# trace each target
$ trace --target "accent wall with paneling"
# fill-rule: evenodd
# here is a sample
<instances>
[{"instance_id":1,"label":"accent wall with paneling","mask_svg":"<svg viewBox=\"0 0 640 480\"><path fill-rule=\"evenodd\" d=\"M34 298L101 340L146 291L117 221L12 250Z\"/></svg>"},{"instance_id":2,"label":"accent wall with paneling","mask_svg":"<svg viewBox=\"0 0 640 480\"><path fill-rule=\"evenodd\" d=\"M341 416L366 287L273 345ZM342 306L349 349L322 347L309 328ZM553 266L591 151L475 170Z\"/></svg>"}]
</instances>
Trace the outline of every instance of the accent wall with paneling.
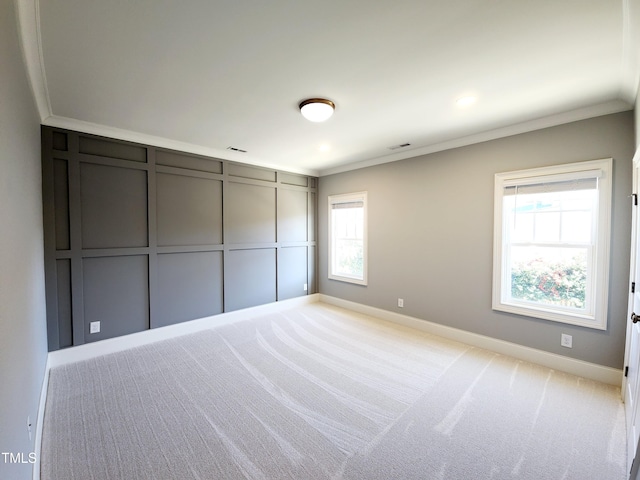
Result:
<instances>
[{"instance_id":1,"label":"accent wall with paneling","mask_svg":"<svg viewBox=\"0 0 640 480\"><path fill-rule=\"evenodd\" d=\"M309 294L316 292L316 256L317 178L48 127L42 127L43 171L43 192L48 335L50 351Z\"/></svg>"}]
</instances>

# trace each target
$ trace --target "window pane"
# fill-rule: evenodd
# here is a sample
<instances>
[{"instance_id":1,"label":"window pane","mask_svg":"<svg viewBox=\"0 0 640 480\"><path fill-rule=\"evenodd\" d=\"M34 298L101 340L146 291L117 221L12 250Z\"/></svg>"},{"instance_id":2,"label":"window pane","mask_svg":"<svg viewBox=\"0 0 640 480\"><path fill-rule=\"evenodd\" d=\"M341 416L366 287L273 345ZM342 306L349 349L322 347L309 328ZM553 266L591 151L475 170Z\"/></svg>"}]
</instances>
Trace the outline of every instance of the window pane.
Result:
<instances>
[{"instance_id":1,"label":"window pane","mask_svg":"<svg viewBox=\"0 0 640 480\"><path fill-rule=\"evenodd\" d=\"M336 240L336 245L335 264L334 273L338 275L363 279L363 246L361 241L353 240Z\"/></svg>"},{"instance_id":2,"label":"window pane","mask_svg":"<svg viewBox=\"0 0 640 480\"><path fill-rule=\"evenodd\" d=\"M511 298L515 300L524 301L584 310L586 306L588 254L588 248L572 248L529 246L512 246L510 250L510 258Z\"/></svg>"},{"instance_id":3,"label":"window pane","mask_svg":"<svg viewBox=\"0 0 640 480\"><path fill-rule=\"evenodd\" d=\"M533 242L534 224L534 214L530 213L523 213L521 214L516 214L514 220L512 235L511 240L514 242Z\"/></svg>"},{"instance_id":4,"label":"window pane","mask_svg":"<svg viewBox=\"0 0 640 480\"><path fill-rule=\"evenodd\" d=\"M591 243L592 229L592 225L591 221L592 217L592 213L588 211L575 211L571 212L564 212L562 216L562 241L569 243L583 243L587 244Z\"/></svg>"},{"instance_id":5,"label":"window pane","mask_svg":"<svg viewBox=\"0 0 640 480\"><path fill-rule=\"evenodd\" d=\"M364 248L363 233L364 221L363 208L342 208L332 209L333 235L333 274L361 279L364 279Z\"/></svg>"},{"instance_id":6,"label":"window pane","mask_svg":"<svg viewBox=\"0 0 640 480\"><path fill-rule=\"evenodd\" d=\"M560 213L556 212L549 212L547 213L538 213L535 217L535 242L558 242L560 237Z\"/></svg>"}]
</instances>

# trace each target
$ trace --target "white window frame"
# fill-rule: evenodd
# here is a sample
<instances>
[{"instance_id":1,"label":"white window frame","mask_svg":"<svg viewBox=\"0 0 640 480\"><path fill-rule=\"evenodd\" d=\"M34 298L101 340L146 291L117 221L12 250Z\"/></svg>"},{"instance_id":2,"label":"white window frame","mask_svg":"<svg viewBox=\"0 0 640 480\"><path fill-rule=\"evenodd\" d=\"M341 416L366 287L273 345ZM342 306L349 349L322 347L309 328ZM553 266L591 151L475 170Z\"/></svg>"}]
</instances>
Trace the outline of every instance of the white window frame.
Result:
<instances>
[{"instance_id":1,"label":"white window frame","mask_svg":"<svg viewBox=\"0 0 640 480\"><path fill-rule=\"evenodd\" d=\"M580 326L603 330L607 329L608 292L609 286L608 282L610 258L610 236L613 160L609 158L575 163L495 174L494 207L494 255L492 308L496 310ZM590 177L597 177L598 187L597 220L594 250L594 260L592 264L593 280L588 290L592 293L592 309L587 314L572 312L546 305L529 303L525 304L510 299L510 274L507 270L505 235L506 222L503 217L504 187L516 185L531 185L543 182L585 178Z\"/></svg>"},{"instance_id":2,"label":"white window frame","mask_svg":"<svg viewBox=\"0 0 640 480\"><path fill-rule=\"evenodd\" d=\"M367 191L354 193L331 195L328 196L328 278L334 280L357 284L366 286L368 283L368 241L367 224L368 222ZM342 203L361 202L363 203L363 274L362 278L351 276L341 275L334 272L334 250L332 212L333 205Z\"/></svg>"}]
</instances>

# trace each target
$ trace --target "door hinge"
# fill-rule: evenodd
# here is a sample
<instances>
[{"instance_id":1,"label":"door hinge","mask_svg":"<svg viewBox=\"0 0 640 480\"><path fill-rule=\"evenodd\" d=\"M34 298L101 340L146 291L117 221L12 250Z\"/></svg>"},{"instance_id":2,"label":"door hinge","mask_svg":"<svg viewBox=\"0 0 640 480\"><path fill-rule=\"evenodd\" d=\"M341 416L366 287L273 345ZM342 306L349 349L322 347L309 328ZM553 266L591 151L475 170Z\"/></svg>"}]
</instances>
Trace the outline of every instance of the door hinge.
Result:
<instances>
[{"instance_id":1,"label":"door hinge","mask_svg":"<svg viewBox=\"0 0 640 480\"><path fill-rule=\"evenodd\" d=\"M638 194L635 193L631 195L633 198L633 205L636 206L638 205Z\"/></svg>"},{"instance_id":2,"label":"door hinge","mask_svg":"<svg viewBox=\"0 0 640 480\"><path fill-rule=\"evenodd\" d=\"M627 377L628 377L628 374L629 368L627 365L625 368L624 376Z\"/></svg>"},{"instance_id":3,"label":"door hinge","mask_svg":"<svg viewBox=\"0 0 640 480\"><path fill-rule=\"evenodd\" d=\"M635 282L632 282L631 285L631 293L635 293Z\"/></svg>"}]
</instances>

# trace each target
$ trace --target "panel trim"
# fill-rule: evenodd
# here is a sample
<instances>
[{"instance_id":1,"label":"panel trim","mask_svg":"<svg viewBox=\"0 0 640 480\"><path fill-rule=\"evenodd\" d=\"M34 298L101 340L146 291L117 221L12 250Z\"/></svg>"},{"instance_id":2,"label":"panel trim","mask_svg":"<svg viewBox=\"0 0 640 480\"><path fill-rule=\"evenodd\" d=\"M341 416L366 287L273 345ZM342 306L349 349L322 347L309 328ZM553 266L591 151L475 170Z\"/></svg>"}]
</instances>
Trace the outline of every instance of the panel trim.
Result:
<instances>
[{"instance_id":1,"label":"panel trim","mask_svg":"<svg viewBox=\"0 0 640 480\"><path fill-rule=\"evenodd\" d=\"M158 173L168 174L182 176L197 178L201 178L213 180L223 180L223 174L214 173L197 170L193 170L189 169L170 166L166 166L158 164L156 164L155 170L157 174Z\"/></svg>"},{"instance_id":2,"label":"panel trim","mask_svg":"<svg viewBox=\"0 0 640 480\"><path fill-rule=\"evenodd\" d=\"M218 251L223 251L224 249L223 244L213 244L211 245L202 245L180 246L161 246L157 247L157 253L160 254L185 253L199 252Z\"/></svg>"},{"instance_id":3,"label":"panel trim","mask_svg":"<svg viewBox=\"0 0 640 480\"><path fill-rule=\"evenodd\" d=\"M114 158L96 155L92 155L83 153L78 153L77 156L81 163L91 164L136 170L143 170L148 171L150 167L148 162L141 162L130 160Z\"/></svg>"},{"instance_id":4,"label":"panel trim","mask_svg":"<svg viewBox=\"0 0 640 480\"><path fill-rule=\"evenodd\" d=\"M152 147L147 147L146 158L149 169L147 176L147 230L148 252L148 287L149 329L154 328L154 322L156 318L158 291L158 253L157 210L157 182L156 159L156 148Z\"/></svg>"},{"instance_id":5,"label":"panel trim","mask_svg":"<svg viewBox=\"0 0 640 480\"><path fill-rule=\"evenodd\" d=\"M114 247L112 248L86 248L81 250L82 258L91 258L113 256L149 255L150 247Z\"/></svg>"},{"instance_id":6,"label":"panel trim","mask_svg":"<svg viewBox=\"0 0 640 480\"><path fill-rule=\"evenodd\" d=\"M314 177L308 179L308 187L293 185L284 185L279 180L281 175L303 176L296 172L287 172L214 158L220 165L222 174L190 169L195 165L187 164L182 166L177 159L172 166L158 164L158 153L164 149L135 142L135 148L144 150L145 163L138 161L144 155L136 149L136 161L109 157L109 145L129 144L133 141L101 136L98 140L108 143L96 151L100 156L79 153L80 139L93 138L95 134L42 125L43 142L43 173L47 171L52 158L66 160L69 196L68 206L70 229L70 245L68 250L46 251L47 260L52 263L55 271L55 261L65 259L71 262L72 317L73 346L89 343L85 334L87 328L84 293L85 262L91 259L144 255L148 260L148 286L149 304L146 313L151 323L157 316L159 289L158 254L208 252L222 252L223 292L223 312L228 309L226 298L229 292L229 271L225 267L232 252L245 252L253 250L275 250L275 271L269 274L269 281L274 280L275 296L256 297L256 302L244 305L253 305L278 300L278 255L281 248L296 247L305 247L307 252L307 283L311 285L315 283L309 279L311 271L317 272L315 264L316 256L310 254L317 251L317 241L308 241L317 222L317 207L311 199L316 199L318 180ZM223 242L218 244L172 245L158 246L158 185L159 175L188 177L220 183L222 190L222 238L195 238L195 242L213 240ZM93 184L86 186L82 169L95 166L120 169L130 174L143 171L146 176L146 195L141 195L142 182L137 182L131 189L135 190L138 208L136 216L129 223L136 226L135 230L140 236L146 231L146 243L134 242L121 242L121 246L113 246L109 243L95 243L96 248L87 248L88 233L83 230L83 223L102 225L101 210L111 203L103 199L91 211L81 204L85 199L83 193L92 194ZM268 226L272 224L274 238L257 236L236 238L240 240L246 239L247 243L229 243L229 229L234 217L243 218L244 189L268 188L269 201L273 194L273 220L269 213ZM307 241L302 233L292 241L278 241L282 226L278 226L278 205L283 201L287 204L288 195L278 199L278 193L287 191L306 192ZM260 176L261 170L274 177L275 181L230 176L229 171L234 165L238 167L238 173L243 174L245 169L256 169L256 176ZM43 175L44 211L50 203L49 199L54 193L46 189L53 175ZM58 331L60 326L56 310L48 313L48 328ZM96 195L102 199L119 186L120 181L111 179L111 183ZM241 195L234 204L237 208L229 209L231 192L228 188L233 185ZM109 218L109 231L119 228L122 220L112 214ZM45 220L45 236L56 232ZM175 155L198 158L189 152L173 151ZM146 218L143 219L141 202L146 202ZM56 345L53 341L50 352L60 348L59 337ZM56 143L54 135L66 135L66 145L60 137ZM65 147L65 151L57 155L54 146ZM55 306L57 295L50 295L53 299L47 306ZM50 215L53 222L60 212L52 211ZM252 225L258 221L251 217L248 221L244 225ZM126 156L126 152L118 152L116 147L115 156ZM96 173L92 179L99 183L101 177ZM187 188L181 195L189 195L191 191ZM261 289L256 285L254 295ZM146 327L151 328L160 324L152 324ZM142 177L141 173L135 173L136 177ZM296 205L302 200L296 197ZM295 212L301 215L304 209ZM200 314L211 314L208 310ZM55 277L52 286L56 287Z\"/></svg>"},{"instance_id":7,"label":"panel trim","mask_svg":"<svg viewBox=\"0 0 640 480\"><path fill-rule=\"evenodd\" d=\"M249 185L259 186L273 189L280 188L276 181L272 182L272 181L256 179L244 177L239 177L228 175L226 180L230 183Z\"/></svg>"},{"instance_id":8,"label":"panel trim","mask_svg":"<svg viewBox=\"0 0 640 480\"><path fill-rule=\"evenodd\" d=\"M80 208L81 196L81 185L80 162L77 157L79 136L76 134L68 133L68 149L70 153L69 162L69 211L70 233L71 263L72 305L72 332L73 336L72 341L74 346L84 344L85 333L84 328L84 301L83 286L82 243L82 213Z\"/></svg>"}]
</instances>

